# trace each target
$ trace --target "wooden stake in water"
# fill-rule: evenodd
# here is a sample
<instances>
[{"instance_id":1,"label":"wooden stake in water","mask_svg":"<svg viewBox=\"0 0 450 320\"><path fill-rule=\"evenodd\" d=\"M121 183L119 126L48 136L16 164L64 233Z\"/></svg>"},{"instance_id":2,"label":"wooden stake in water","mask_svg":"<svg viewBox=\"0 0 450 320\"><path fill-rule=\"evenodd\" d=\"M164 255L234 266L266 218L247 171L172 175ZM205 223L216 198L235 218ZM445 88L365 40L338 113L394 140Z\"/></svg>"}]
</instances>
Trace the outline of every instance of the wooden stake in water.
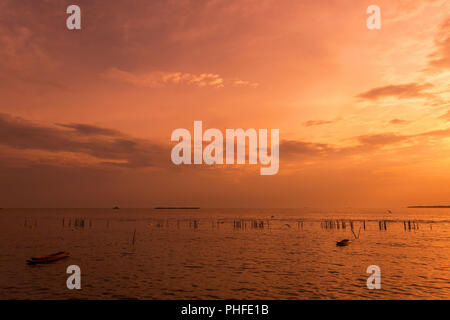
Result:
<instances>
[{"instance_id":1,"label":"wooden stake in water","mask_svg":"<svg viewBox=\"0 0 450 320\"><path fill-rule=\"evenodd\" d=\"M136 229L134 229L133 237L132 241L133 249L135 244Z\"/></svg>"}]
</instances>

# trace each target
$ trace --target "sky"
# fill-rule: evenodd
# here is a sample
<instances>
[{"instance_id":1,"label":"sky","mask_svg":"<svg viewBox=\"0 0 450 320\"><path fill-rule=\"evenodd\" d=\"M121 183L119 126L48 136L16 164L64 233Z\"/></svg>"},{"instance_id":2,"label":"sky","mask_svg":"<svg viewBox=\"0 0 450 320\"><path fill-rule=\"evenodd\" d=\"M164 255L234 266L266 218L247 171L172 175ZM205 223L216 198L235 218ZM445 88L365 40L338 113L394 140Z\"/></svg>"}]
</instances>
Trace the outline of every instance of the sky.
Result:
<instances>
[{"instance_id":1,"label":"sky","mask_svg":"<svg viewBox=\"0 0 450 320\"><path fill-rule=\"evenodd\" d=\"M126 2L99 0L60 1L4 0L0 4L0 207L150 207L160 205L197 205L205 207L380 207L450 203L450 2L441 0L383 0L370 1L322 0L314 1L282 0L131 0ZM260 176L259 165L174 165L171 161L171 133L179 127L192 131L194 120L202 120L204 128L233 129L279 129L280 168L276 175ZM75 3L81 7L81 30L68 30L66 7ZM368 30L366 8L374 3L381 8L381 30Z\"/></svg>"}]
</instances>

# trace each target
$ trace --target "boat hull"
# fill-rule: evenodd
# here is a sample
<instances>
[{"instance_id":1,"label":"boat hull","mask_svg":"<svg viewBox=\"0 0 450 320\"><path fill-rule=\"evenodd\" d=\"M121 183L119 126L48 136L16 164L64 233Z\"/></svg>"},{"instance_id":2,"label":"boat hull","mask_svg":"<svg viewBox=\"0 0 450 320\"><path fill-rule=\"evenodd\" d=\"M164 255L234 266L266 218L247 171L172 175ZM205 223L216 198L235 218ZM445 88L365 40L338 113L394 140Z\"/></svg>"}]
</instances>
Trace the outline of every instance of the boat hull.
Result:
<instances>
[{"instance_id":1,"label":"boat hull","mask_svg":"<svg viewBox=\"0 0 450 320\"><path fill-rule=\"evenodd\" d=\"M27 260L27 264L32 265L38 264L42 264L49 263L61 260L69 257L71 255L67 252L59 252L45 256L37 257L32 257L31 259Z\"/></svg>"},{"instance_id":2,"label":"boat hull","mask_svg":"<svg viewBox=\"0 0 450 320\"><path fill-rule=\"evenodd\" d=\"M351 243L351 241L337 241L336 244L336 246L349 246Z\"/></svg>"}]
</instances>

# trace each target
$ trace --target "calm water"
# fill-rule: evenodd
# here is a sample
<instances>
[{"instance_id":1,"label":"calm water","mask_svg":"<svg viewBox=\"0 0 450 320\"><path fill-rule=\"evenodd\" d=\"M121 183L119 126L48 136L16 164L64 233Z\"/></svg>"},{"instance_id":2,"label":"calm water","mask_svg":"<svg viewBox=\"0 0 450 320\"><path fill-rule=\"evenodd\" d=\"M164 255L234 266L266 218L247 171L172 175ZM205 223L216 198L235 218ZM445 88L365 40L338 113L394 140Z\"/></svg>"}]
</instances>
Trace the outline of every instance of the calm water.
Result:
<instances>
[{"instance_id":1,"label":"calm water","mask_svg":"<svg viewBox=\"0 0 450 320\"><path fill-rule=\"evenodd\" d=\"M330 210L298 209L204 209L195 211L138 209L0 209L0 299L107 299L128 298L151 299L424 299L450 299L450 209L391 209L393 213L387 213L385 209L352 209ZM335 241L353 237L348 220L345 229L324 229L322 219L366 220L365 231L361 222L354 221L355 233L361 228L360 238L347 247L336 247ZM29 266L24 263L27 258L63 250L69 251L72 257L52 264ZM68 290L66 286L66 267L72 264L80 266L82 274L82 290ZM381 267L382 290L368 290L366 268L370 265L377 265ZM417 229L404 228L403 220L418 220ZM380 230L378 220L388 220L386 230ZM76 219L84 219L84 226L75 226ZM135 228L136 233L134 250L131 244Z\"/></svg>"}]
</instances>

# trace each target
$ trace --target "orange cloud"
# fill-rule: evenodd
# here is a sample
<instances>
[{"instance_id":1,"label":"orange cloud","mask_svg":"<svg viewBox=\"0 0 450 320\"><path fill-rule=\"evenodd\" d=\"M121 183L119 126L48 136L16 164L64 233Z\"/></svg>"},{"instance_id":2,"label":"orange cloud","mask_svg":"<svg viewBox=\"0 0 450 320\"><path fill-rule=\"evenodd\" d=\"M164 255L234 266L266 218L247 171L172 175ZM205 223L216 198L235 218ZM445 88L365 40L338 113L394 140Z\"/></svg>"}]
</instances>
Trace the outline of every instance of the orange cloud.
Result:
<instances>
[{"instance_id":1,"label":"orange cloud","mask_svg":"<svg viewBox=\"0 0 450 320\"><path fill-rule=\"evenodd\" d=\"M439 119L443 119L449 121L450 121L450 110L447 111L447 112L439 117Z\"/></svg>"},{"instance_id":2,"label":"orange cloud","mask_svg":"<svg viewBox=\"0 0 450 320\"><path fill-rule=\"evenodd\" d=\"M304 126L308 127L313 126L317 126L329 124L334 123L340 120L340 118L332 120L310 120L303 123Z\"/></svg>"},{"instance_id":3,"label":"orange cloud","mask_svg":"<svg viewBox=\"0 0 450 320\"><path fill-rule=\"evenodd\" d=\"M218 74L206 73L197 74L177 72L154 72L139 74L134 73L115 68L110 68L100 75L102 78L121 82L133 85L139 87L145 87L154 88L163 87L171 85L191 85L199 87L206 87L223 88L226 82L235 86L246 86L255 88L259 85L253 82L237 79L226 81Z\"/></svg>"},{"instance_id":4,"label":"orange cloud","mask_svg":"<svg viewBox=\"0 0 450 320\"><path fill-rule=\"evenodd\" d=\"M388 122L391 124L405 124L409 122L410 121L399 119L393 119Z\"/></svg>"},{"instance_id":5,"label":"orange cloud","mask_svg":"<svg viewBox=\"0 0 450 320\"><path fill-rule=\"evenodd\" d=\"M433 87L433 85L428 83L424 84L412 83L408 83L406 84L394 85L390 85L379 87L377 87L357 95L357 97L369 100L377 100L381 98L390 97L395 97L399 99L405 99L409 98L422 97L428 95L422 91Z\"/></svg>"},{"instance_id":6,"label":"orange cloud","mask_svg":"<svg viewBox=\"0 0 450 320\"><path fill-rule=\"evenodd\" d=\"M448 18L442 25L439 33L435 40L436 46L436 51L429 55L430 58L429 65L434 68L442 69L446 69L450 68L450 18Z\"/></svg>"},{"instance_id":7,"label":"orange cloud","mask_svg":"<svg viewBox=\"0 0 450 320\"><path fill-rule=\"evenodd\" d=\"M163 87L169 85L185 84L198 86L199 87L209 86L219 88L223 87L223 79L218 74L204 73L196 75L195 74L176 72L154 72L142 74L136 74L116 68L110 68L100 75L104 78L122 82L140 87L147 87L152 88Z\"/></svg>"}]
</instances>

